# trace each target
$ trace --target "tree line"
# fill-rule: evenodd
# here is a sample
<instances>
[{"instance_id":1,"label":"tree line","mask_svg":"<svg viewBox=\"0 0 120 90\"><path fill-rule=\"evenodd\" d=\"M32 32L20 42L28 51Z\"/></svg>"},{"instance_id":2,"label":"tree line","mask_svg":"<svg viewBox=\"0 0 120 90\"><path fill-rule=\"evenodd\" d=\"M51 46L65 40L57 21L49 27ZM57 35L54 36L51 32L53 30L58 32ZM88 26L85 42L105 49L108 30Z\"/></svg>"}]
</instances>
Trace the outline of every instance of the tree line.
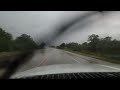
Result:
<instances>
[{"instance_id":1,"label":"tree line","mask_svg":"<svg viewBox=\"0 0 120 90\"><path fill-rule=\"evenodd\" d=\"M104 38L100 38L99 35L93 34L89 36L88 35L88 40L85 42L81 44L73 42L69 43L62 43L61 45L57 46L57 48L61 48L62 49L66 48L76 51L88 53L92 53L91 52L96 54L99 55L120 55L120 40L112 39L113 38L108 36Z\"/></svg>"},{"instance_id":2,"label":"tree line","mask_svg":"<svg viewBox=\"0 0 120 90\"><path fill-rule=\"evenodd\" d=\"M45 44L43 41L40 45L37 45L31 37L32 36L26 35L28 34L23 34L17 37L15 38L17 39L13 39L13 38L12 34L11 34L7 32L1 28L0 29L0 52L4 52L15 51L28 50L39 49L44 48Z\"/></svg>"}]
</instances>

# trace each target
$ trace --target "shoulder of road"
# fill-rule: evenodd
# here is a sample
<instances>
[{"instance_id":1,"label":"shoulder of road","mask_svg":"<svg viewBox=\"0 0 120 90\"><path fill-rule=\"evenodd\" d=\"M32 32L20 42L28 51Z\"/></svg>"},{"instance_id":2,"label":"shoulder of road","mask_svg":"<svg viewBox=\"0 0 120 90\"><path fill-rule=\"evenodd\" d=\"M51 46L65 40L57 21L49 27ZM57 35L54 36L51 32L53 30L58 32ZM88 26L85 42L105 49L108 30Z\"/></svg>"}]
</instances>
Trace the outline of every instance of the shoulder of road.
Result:
<instances>
[{"instance_id":1,"label":"shoulder of road","mask_svg":"<svg viewBox=\"0 0 120 90\"><path fill-rule=\"evenodd\" d=\"M61 50L68 51L74 54L79 55L85 56L91 58L89 57L93 58L103 61L110 63L119 64L120 64L120 61L118 60L116 60L108 58L101 56L90 54L85 53L71 50L69 49L63 49Z\"/></svg>"}]
</instances>

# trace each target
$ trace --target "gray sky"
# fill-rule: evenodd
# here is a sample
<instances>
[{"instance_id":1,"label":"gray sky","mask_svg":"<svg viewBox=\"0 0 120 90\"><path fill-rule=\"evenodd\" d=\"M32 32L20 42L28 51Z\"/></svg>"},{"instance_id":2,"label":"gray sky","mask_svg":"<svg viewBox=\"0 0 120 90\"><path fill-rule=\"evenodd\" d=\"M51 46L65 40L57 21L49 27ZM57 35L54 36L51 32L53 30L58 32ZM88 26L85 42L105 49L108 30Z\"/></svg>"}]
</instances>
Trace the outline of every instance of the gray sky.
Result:
<instances>
[{"instance_id":1,"label":"gray sky","mask_svg":"<svg viewBox=\"0 0 120 90\"><path fill-rule=\"evenodd\" d=\"M9 32L15 37L20 35L24 33L31 35L35 40L37 37L41 38L46 35L47 35L53 31L54 29L55 31L54 26L58 25L61 23L63 23L68 22L68 21L86 13L88 13L87 11L83 12L84 11L0 11L0 26L8 32ZM99 37L111 36L114 38L120 39L120 12L114 12L116 11L106 14L102 14L98 13L94 15L86 20L83 27L81 29L81 23L76 24L76 25L71 28L59 38L55 41L56 44L60 44L62 42L72 42L72 41L81 43L87 40L88 35L95 34L97 34L101 36ZM86 26L86 22L88 23Z\"/></svg>"}]
</instances>

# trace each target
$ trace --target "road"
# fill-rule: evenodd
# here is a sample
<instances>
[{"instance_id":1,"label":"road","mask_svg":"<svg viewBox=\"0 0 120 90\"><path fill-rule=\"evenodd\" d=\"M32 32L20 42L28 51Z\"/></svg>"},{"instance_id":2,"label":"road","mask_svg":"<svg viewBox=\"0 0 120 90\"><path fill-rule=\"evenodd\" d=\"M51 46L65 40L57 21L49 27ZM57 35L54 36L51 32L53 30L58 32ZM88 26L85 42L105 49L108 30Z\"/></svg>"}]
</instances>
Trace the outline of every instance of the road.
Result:
<instances>
[{"instance_id":1,"label":"road","mask_svg":"<svg viewBox=\"0 0 120 90\"><path fill-rule=\"evenodd\" d=\"M80 55L66 51L52 48L48 48L44 49L35 51L33 55L30 58L29 56L29 60L20 67L19 68L17 71L17 73L20 72L26 71L34 68L39 67L51 65L62 64L81 64L79 65L86 64L98 64L108 68L117 69L119 69L120 67L119 68L113 67L116 65L108 62L107 62L99 60L94 58L88 57L81 55Z\"/></svg>"}]
</instances>

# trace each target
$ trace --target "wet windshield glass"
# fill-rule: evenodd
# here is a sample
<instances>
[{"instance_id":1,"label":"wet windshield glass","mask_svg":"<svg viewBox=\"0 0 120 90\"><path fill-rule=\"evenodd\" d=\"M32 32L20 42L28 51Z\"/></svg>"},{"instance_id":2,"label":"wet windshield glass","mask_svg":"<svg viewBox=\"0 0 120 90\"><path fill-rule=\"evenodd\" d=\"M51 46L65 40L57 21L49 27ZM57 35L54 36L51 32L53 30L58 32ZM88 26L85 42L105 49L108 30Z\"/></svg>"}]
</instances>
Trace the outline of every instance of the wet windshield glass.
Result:
<instances>
[{"instance_id":1,"label":"wet windshield glass","mask_svg":"<svg viewBox=\"0 0 120 90\"><path fill-rule=\"evenodd\" d=\"M18 74L18 73L30 71L32 74L32 70L36 68L41 68L36 72L41 72L45 71L50 73L54 71L54 70L55 69L51 67L55 67L59 66L56 69L57 73L58 73L62 71L66 72L69 71L76 71L78 67L80 72L85 72L83 71L91 72L96 71L94 72L111 71L115 71L119 72L120 70L120 65L119 67L120 61L120 25L120 12L97 11L4 11L0 11L0 77L3 78L7 78L11 76L11 75ZM69 69L63 70L62 70L64 66ZM49 67L49 69L45 69L42 67ZM68 66L71 65L73 66ZM74 70L72 69L75 68Z\"/></svg>"}]
</instances>

